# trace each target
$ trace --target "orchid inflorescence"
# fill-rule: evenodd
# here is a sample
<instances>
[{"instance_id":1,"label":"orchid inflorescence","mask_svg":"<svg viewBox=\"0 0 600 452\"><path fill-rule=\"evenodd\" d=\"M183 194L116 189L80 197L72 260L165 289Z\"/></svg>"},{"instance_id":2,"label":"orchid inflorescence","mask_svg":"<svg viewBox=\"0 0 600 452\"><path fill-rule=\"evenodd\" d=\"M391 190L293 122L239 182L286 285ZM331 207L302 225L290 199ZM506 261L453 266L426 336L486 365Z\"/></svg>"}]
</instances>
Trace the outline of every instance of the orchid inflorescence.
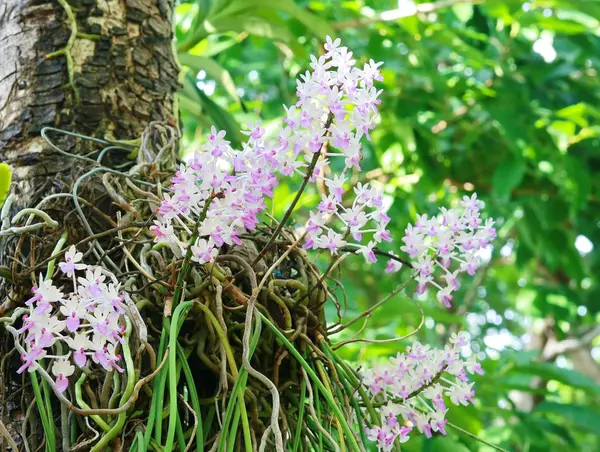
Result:
<instances>
[{"instance_id":1,"label":"orchid inflorescence","mask_svg":"<svg viewBox=\"0 0 600 452\"><path fill-rule=\"evenodd\" d=\"M266 209L266 199L271 198L282 177L301 176L306 183L322 180L326 189L302 229L305 249L323 249L335 254L349 250L361 255L371 264L377 261L376 246L393 240L387 226L390 220L383 207L383 192L368 184L358 184L349 191L348 172L360 170L363 138L369 140L378 118L379 90L375 89L374 82L383 80L377 63L372 60L360 69L349 50L327 36L324 55L310 58L312 71L306 71L297 82L297 104L285 107L285 114L274 139L269 137L260 122L248 125L247 141L240 150L233 150L223 132L212 128L202 149L194 154L189 163L181 165L159 207L155 224L151 227L157 242L167 243L178 258L190 249L192 259L201 264L214 262L222 245L243 245L239 235L257 228L259 214ZM368 437L378 443L380 450L390 450L394 442L405 442L414 426L429 438L433 432L445 433L445 398L456 404L473 403L472 383L468 383L467 373L481 372L481 367L472 359L460 359L460 350L469 344L464 335L454 335L443 351L416 343L405 353L391 359L390 364L362 373L372 398L387 402L381 409L382 424L368 430ZM484 204L474 195L462 198L460 210L442 208L440 216L419 215L415 224L407 227L401 249L413 260L418 294L424 294L428 285L437 289L437 299L449 308L458 284L458 275L463 272L473 275L479 264L479 253L496 235L493 220L482 221L480 214ZM402 264L394 253L385 252L390 258L385 272L392 273L401 269ZM330 165L330 159L343 158L343 165ZM189 239L181 239L175 229L184 231ZM343 168L335 174L334 166Z\"/></svg>"},{"instance_id":2,"label":"orchid inflorescence","mask_svg":"<svg viewBox=\"0 0 600 452\"><path fill-rule=\"evenodd\" d=\"M344 248L353 250L371 263L378 261L374 248L381 243L393 241L387 228L390 218L383 208L383 193L371 185L358 183L351 193L346 193L347 171L354 169L360 171L361 138L368 139L378 117L377 108L380 92L372 84L383 79L378 68L381 64L372 60L360 70L346 47L328 37L325 46L326 53L319 58L311 57L311 71L303 74L297 84L298 102L294 106L284 107L286 112L275 139L270 139L259 123L249 125L248 140L241 151L233 151L225 137L225 132L212 128L202 151L196 152L188 165L182 164L172 180L171 193L166 193L157 212L158 219L152 227L156 241L167 243L178 257L191 245L192 259L202 264L214 261L220 247L242 243L239 234L256 229L259 214L266 208L266 198L271 198L280 178L297 174L314 183L320 177L328 190L305 224L305 249L327 249L333 254ZM461 214L452 209L442 211L442 215L428 220L426 215L419 216L416 226L407 229L402 250L418 260L413 266L419 270L418 291L423 293L427 284L439 288L438 299L448 307L458 286L457 275L461 270L473 274L477 265L477 251L485 247L495 235L492 219L482 225L479 213L483 203L474 196L463 202L465 208ZM325 168L331 173L330 158L344 157L344 168L340 174L326 174ZM401 260L390 258L385 272L396 272L402 267ZM181 227L190 237L196 237L191 244L177 236L174 227ZM444 287L434 280L435 267L443 268ZM459 269L451 270L452 260L460 263ZM344 199L344 194L353 194L353 200Z\"/></svg>"},{"instance_id":3,"label":"orchid inflorescence","mask_svg":"<svg viewBox=\"0 0 600 452\"><path fill-rule=\"evenodd\" d=\"M311 69L301 76L297 87L298 101L295 106L285 107L286 113L275 140L267 137L260 123L249 125L248 140L241 151L233 151L225 137L225 132L212 128L202 151L196 152L188 165L182 165L172 181L171 193L165 194L157 213L158 219L152 227L158 241L168 243L177 255L181 255L189 245L174 233L174 225L183 229L191 236L195 227L199 236L191 246L194 260L200 263L212 262L222 244L241 244L240 233L254 230L258 222L257 215L266 208L265 198L271 198L280 178L298 174L312 182L322 176L330 193L326 194L306 225L307 239L304 247L329 249L333 253L346 244L344 236L348 233L359 242L364 232L373 232L373 239L367 247L358 249L371 261L376 260L371 248L378 242L391 239L385 226L390 220L383 210L381 193L367 184L356 188L356 198L351 208L345 208L341 205L347 169L360 169L361 151L360 139L368 137L376 122L379 91L373 86L373 82L382 78L378 68L381 63L369 62L360 70L347 47L339 47L340 41L327 38L326 53L318 58L312 57ZM325 169L333 156L344 158L345 166L343 173L325 177ZM325 225L332 218L338 218L344 225L342 233ZM362 229L370 220L375 225L369 229ZM324 144L329 140L336 149L330 149Z\"/></svg>"},{"instance_id":4,"label":"orchid inflorescence","mask_svg":"<svg viewBox=\"0 0 600 452\"><path fill-rule=\"evenodd\" d=\"M403 443L408 441L410 432L415 428L429 439L435 431L446 435L446 427L447 400L456 405L467 405L474 402L473 383L469 383L468 374L483 373L482 368L472 355L469 359L461 359L460 352L470 345L466 333L452 335L447 346L443 349L433 349L416 341L408 348L406 353L400 353L384 365L361 372L363 382L375 402L379 400L385 404L380 408L381 424L367 428L368 438L377 442L378 450L386 452L392 450L395 443Z\"/></svg>"},{"instance_id":5,"label":"orchid inflorescence","mask_svg":"<svg viewBox=\"0 0 600 452\"><path fill-rule=\"evenodd\" d=\"M417 294L423 294L428 284L438 289L437 299L449 308L453 299L452 293L458 289L458 274L464 272L473 277L480 263L479 251L487 247L492 239L496 238L496 232L493 219L488 219L484 223L480 217L480 211L485 204L474 194L470 197L464 196L461 202L462 212L454 209L441 208L441 214L428 219L427 214L419 215L414 226L409 224L402 239L405 245L400 249L408 254L410 258L418 260L412 266L418 271L417 282ZM445 285L435 281L436 269L440 269Z\"/></svg>"},{"instance_id":6,"label":"orchid inflorescence","mask_svg":"<svg viewBox=\"0 0 600 452\"><path fill-rule=\"evenodd\" d=\"M23 363L18 372L28 371L33 372L38 368L42 359L54 360L50 369L56 378L55 384L58 391L63 392L68 388L68 377L74 373L75 367L84 368L88 363L88 359L101 366L107 371L115 370L124 372L118 363L122 358L116 351L118 343L123 341L123 334L125 330L122 319L125 314L123 303L125 298L120 292L120 284L112 273L98 266L90 266L81 262L83 255L72 245L65 254L65 261L59 263L59 268L72 285L72 290L68 293L63 292L64 288L58 288L51 279L44 279L40 276L38 285L32 288L33 296L26 303L30 311L22 317L23 325L17 332L26 351L21 357ZM64 352L62 343L66 344L66 354L54 355L49 352L54 348L60 353ZM77 276L77 272L85 272L85 276Z\"/></svg>"}]
</instances>

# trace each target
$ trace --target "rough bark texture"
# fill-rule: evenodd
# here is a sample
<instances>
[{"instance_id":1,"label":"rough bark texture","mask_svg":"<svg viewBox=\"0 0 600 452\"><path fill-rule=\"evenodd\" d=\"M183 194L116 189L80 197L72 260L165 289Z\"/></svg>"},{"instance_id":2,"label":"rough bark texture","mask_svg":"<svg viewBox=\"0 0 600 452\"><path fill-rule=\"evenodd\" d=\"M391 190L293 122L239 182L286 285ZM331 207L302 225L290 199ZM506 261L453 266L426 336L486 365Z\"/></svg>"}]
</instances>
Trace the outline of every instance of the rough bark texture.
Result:
<instances>
[{"instance_id":1,"label":"rough bark texture","mask_svg":"<svg viewBox=\"0 0 600 452\"><path fill-rule=\"evenodd\" d=\"M0 162L7 162L13 170L13 192L18 196L13 208L30 207L52 191L68 191L74 176L80 175L83 169L78 161L57 153L39 135L43 127L50 126L96 137L109 137L122 140L139 138L149 121L175 122L175 95L178 85L178 68L173 52L172 13L174 0L67 0L13 0L0 0ZM21 427L24 410L6 397L24 386L12 368L18 357L13 353L10 360L3 359L0 371L0 419L16 440ZM58 145L69 152L84 153L92 150L90 143L83 140L54 135ZM0 265L9 264L17 240L8 240L0 250ZM13 347L3 328L0 332L0 356L7 358ZM0 304L13 299L8 293L5 282L0 276ZM73 206L57 206L52 215L59 221ZM45 245L39 241L31 243L31 250L39 253L52 244ZM4 437L0 434L0 449L5 449Z\"/></svg>"},{"instance_id":2,"label":"rough bark texture","mask_svg":"<svg viewBox=\"0 0 600 452\"><path fill-rule=\"evenodd\" d=\"M178 68L173 55L172 38L172 0L68 0L1 0L0 5L0 134L0 161L8 163L13 169L14 190L19 197L18 204L27 204L37 197L33 193L46 193L51 190L54 177L67 172L75 162L52 151L40 136L40 130L47 125L94 136L127 139L139 138L149 120L174 122L174 98L177 87ZM68 140L60 144L71 151L86 152L83 140Z\"/></svg>"}]
</instances>

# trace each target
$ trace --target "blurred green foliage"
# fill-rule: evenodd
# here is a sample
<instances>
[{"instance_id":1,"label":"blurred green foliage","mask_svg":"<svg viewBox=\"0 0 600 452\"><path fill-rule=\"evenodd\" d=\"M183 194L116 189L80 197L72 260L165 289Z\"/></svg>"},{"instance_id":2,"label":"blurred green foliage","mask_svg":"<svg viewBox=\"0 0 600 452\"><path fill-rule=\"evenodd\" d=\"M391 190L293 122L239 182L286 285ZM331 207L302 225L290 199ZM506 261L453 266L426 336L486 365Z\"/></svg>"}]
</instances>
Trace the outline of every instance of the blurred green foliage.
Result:
<instances>
[{"instance_id":1,"label":"blurred green foliage","mask_svg":"<svg viewBox=\"0 0 600 452\"><path fill-rule=\"evenodd\" d=\"M475 190L486 203L487 215L498 218L499 235L488 263L474 279L466 279L451 311L429 298L421 302L426 314L425 326L418 334L419 340L441 346L452 331L467 329L477 341L473 351L484 360L485 375L477 379L478 406L450 410L449 420L491 442L514 451L599 451L598 427L600 423L600 368L592 356L600 357L600 341L595 338L600 309L599 259L600 233L600 136L600 2L559 0L414 3L404 0L322 1L206 0L179 4L176 15L179 58L186 71L180 99L187 151L199 146L211 123L227 130L230 141L241 142L238 125L261 119L267 126L282 118L282 104L293 103L296 76L308 68L308 55L318 52L325 34L339 35L359 60L373 59L385 62L380 124L367 147L361 177L384 187L397 243L417 213L435 214L439 206L448 206ZM359 258L348 258L342 266L341 279L344 289L335 292L346 301L345 319L359 313L398 285L398 277L382 278L382 264L368 269ZM412 299L412 288L374 313L360 335L369 339L383 339L410 333L422 318ZM487 451L492 449L453 431L448 437L425 441L417 437L402 448L407 451ZM384 358L404 348L407 341L375 344L355 343L341 349L344 355L358 364ZM281 213L295 193L296 186L280 186L272 210ZM304 206L314 202L317 192L303 196ZM359 331L360 324L343 339Z\"/></svg>"},{"instance_id":2,"label":"blurred green foliage","mask_svg":"<svg viewBox=\"0 0 600 452\"><path fill-rule=\"evenodd\" d=\"M419 3L392 1L199 0L180 3L176 10L176 31L183 86L179 98L186 151L199 146L211 124L226 130L233 145L243 141L238 125L261 120L269 126L282 118L282 104L294 103L295 77L308 68L308 55L319 52L325 34L341 37L358 59L384 61L381 121L366 149L361 178L385 188L397 248L405 226L419 213L435 214L439 206L453 205L464 195L476 191L486 203L486 214L498 219L499 235L489 260L476 277L466 280L450 311L431 299L421 301L427 320L416 338L440 347L452 331L466 329L475 339L474 353L484 360L485 375L476 379L478 403L475 407L451 407L449 420L484 439L513 451L600 451L598 431L600 424L600 332L596 332L600 317L600 253L600 76L600 2L589 0L501 0ZM398 285L408 275L383 278L383 264L367 268L360 258L348 258L342 266L339 298L346 301L345 320L354 317ZM410 289L373 313L360 335L372 341L410 334L422 319ZM435 452L492 451L490 447L450 430L449 436L427 441L416 435L402 450ZM387 357L403 349L407 341L373 344L356 342L339 350L358 365ZM281 185L273 204L273 213L281 214L295 193L296 186ZM10 184L10 171L0 163L0 204ZM306 193L300 204L313 204L318 193ZM347 339L364 326L359 323L341 339ZM333 308L328 318L337 318Z\"/></svg>"}]
</instances>

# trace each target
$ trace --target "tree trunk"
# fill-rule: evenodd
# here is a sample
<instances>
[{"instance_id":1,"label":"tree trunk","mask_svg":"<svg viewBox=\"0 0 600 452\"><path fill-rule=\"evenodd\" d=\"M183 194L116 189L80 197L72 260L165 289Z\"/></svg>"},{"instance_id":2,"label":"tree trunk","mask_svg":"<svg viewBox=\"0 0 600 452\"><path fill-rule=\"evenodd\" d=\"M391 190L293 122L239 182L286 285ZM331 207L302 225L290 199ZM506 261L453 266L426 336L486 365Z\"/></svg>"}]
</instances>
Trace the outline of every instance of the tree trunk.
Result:
<instances>
[{"instance_id":1,"label":"tree trunk","mask_svg":"<svg viewBox=\"0 0 600 452\"><path fill-rule=\"evenodd\" d=\"M75 160L53 150L40 135L42 128L49 126L95 137L126 140L139 138L149 122L156 121L176 124L175 95L178 85L178 66L174 57L172 24L173 0L67 0L12 0L0 0L0 147L0 161L10 165L13 172L13 192L16 196L13 209L33 206L43 197L53 192L68 191L75 176L81 175L82 165ZM0 327L0 355L3 359L0 371L0 419L17 442L25 408L11 400L10 394L24 388L22 380L13 372L11 361L18 362L18 356L13 352L5 367L5 359L14 348L4 329ZM95 150L88 141L54 133L49 137L64 151L82 154ZM0 275L0 317L9 302L13 304L23 297L8 291L10 286ZM0 236L0 265L11 265L16 239L4 240ZM55 206L52 215L61 223L73 206L68 199L60 206ZM47 255L47 247L54 245L33 241L26 254ZM4 450L4 436L0 434L0 449ZM107 206L96 206L108 212Z\"/></svg>"},{"instance_id":2,"label":"tree trunk","mask_svg":"<svg viewBox=\"0 0 600 452\"><path fill-rule=\"evenodd\" d=\"M30 204L33 194L52 190L53 177L66 172L75 161L54 152L39 135L42 127L51 126L101 138L138 139L147 123L153 120L175 122L174 98L177 87L178 69L173 53L172 15L173 0L68 0L3 0L0 5L0 160L12 166L18 205ZM68 140L60 144L71 152L86 152L83 140Z\"/></svg>"}]
</instances>

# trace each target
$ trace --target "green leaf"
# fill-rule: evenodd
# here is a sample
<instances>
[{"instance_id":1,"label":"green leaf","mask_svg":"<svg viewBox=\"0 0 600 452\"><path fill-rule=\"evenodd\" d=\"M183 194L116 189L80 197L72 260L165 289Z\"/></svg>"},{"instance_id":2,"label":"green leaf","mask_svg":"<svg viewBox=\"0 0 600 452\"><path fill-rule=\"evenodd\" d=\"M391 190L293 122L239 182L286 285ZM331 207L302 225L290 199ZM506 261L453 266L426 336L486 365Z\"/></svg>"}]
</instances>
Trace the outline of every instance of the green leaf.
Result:
<instances>
[{"instance_id":1,"label":"green leaf","mask_svg":"<svg viewBox=\"0 0 600 452\"><path fill-rule=\"evenodd\" d=\"M9 191L11 182L11 170L9 166L4 163L0 163L0 204L4 201Z\"/></svg>"},{"instance_id":2,"label":"green leaf","mask_svg":"<svg viewBox=\"0 0 600 452\"><path fill-rule=\"evenodd\" d=\"M567 176L563 186L570 192L572 203L571 207L573 216L575 217L577 212L581 209L585 208L589 200L592 188L591 176L588 170L582 162L578 159L569 155L567 155L564 160Z\"/></svg>"},{"instance_id":3,"label":"green leaf","mask_svg":"<svg viewBox=\"0 0 600 452\"><path fill-rule=\"evenodd\" d=\"M236 45L244 40L245 36L241 35L234 37L230 38L216 42L212 42L212 39L206 39L197 44L193 49L192 55L200 55L206 57L212 57L219 54L224 51Z\"/></svg>"},{"instance_id":4,"label":"green leaf","mask_svg":"<svg viewBox=\"0 0 600 452\"><path fill-rule=\"evenodd\" d=\"M513 189L517 187L522 181L525 174L526 165L523 159L514 156L510 156L496 167L493 176L493 187L495 195L500 199L504 201L508 200Z\"/></svg>"},{"instance_id":5,"label":"green leaf","mask_svg":"<svg viewBox=\"0 0 600 452\"><path fill-rule=\"evenodd\" d=\"M288 28L274 23L260 17L254 17L245 15L237 17L225 17L216 19L209 24L214 32L224 32L231 31L239 33L245 32L249 34L279 41L288 42L292 40L292 35Z\"/></svg>"},{"instance_id":6,"label":"green leaf","mask_svg":"<svg viewBox=\"0 0 600 452\"><path fill-rule=\"evenodd\" d=\"M473 406L457 406L447 412L447 417L448 421L455 424L464 429L474 434L479 435L482 433L482 429L484 429L484 425L481 418L480 412Z\"/></svg>"},{"instance_id":7,"label":"green leaf","mask_svg":"<svg viewBox=\"0 0 600 452\"><path fill-rule=\"evenodd\" d=\"M581 127L588 127L588 121L586 117L587 111L586 104L582 103L578 103L561 109L556 111L555 115L561 118L570 120Z\"/></svg>"},{"instance_id":8,"label":"green leaf","mask_svg":"<svg viewBox=\"0 0 600 452\"><path fill-rule=\"evenodd\" d=\"M575 426L593 433L597 433L600 422L600 412L589 406L584 405L564 404L558 403L556 402L544 401L537 406L536 411L542 413L549 413L557 415L562 419L575 425Z\"/></svg>"},{"instance_id":9,"label":"green leaf","mask_svg":"<svg viewBox=\"0 0 600 452\"><path fill-rule=\"evenodd\" d=\"M236 86L229 72L213 59L202 56L194 55L187 53L182 53L178 55L180 63L195 70L197 75L199 71L203 70L207 73L208 77L213 79L224 88L227 92L236 102L240 102L239 96L237 95Z\"/></svg>"},{"instance_id":10,"label":"green leaf","mask_svg":"<svg viewBox=\"0 0 600 452\"><path fill-rule=\"evenodd\" d=\"M299 6L292 0L272 0L268 2L273 4L273 7L288 14L300 22L322 40L324 40L327 35L334 37L335 33L333 29L327 22L316 15L309 12Z\"/></svg>"},{"instance_id":11,"label":"green leaf","mask_svg":"<svg viewBox=\"0 0 600 452\"><path fill-rule=\"evenodd\" d=\"M183 92L178 93L178 98L180 107L190 113L200 118L203 112L202 107L200 103L197 99L191 98L186 92L182 91Z\"/></svg>"},{"instance_id":12,"label":"green leaf","mask_svg":"<svg viewBox=\"0 0 600 452\"><path fill-rule=\"evenodd\" d=\"M544 433L552 433L558 436L561 440L565 440L570 445L575 445L572 433L569 430L566 426L551 422L546 419L541 419L534 413L517 412L517 415L524 425L525 429L533 425L536 430L542 431Z\"/></svg>"},{"instance_id":13,"label":"green leaf","mask_svg":"<svg viewBox=\"0 0 600 452\"><path fill-rule=\"evenodd\" d=\"M431 439L431 452L469 452L469 449L463 444L458 442L450 437L446 436L436 436Z\"/></svg>"},{"instance_id":14,"label":"green leaf","mask_svg":"<svg viewBox=\"0 0 600 452\"><path fill-rule=\"evenodd\" d=\"M211 15L201 24L178 43L177 50L182 53L194 49L194 53L197 53L195 47L210 35L232 32L242 34L248 34L288 43L293 40L292 35L287 27L282 25L283 20L272 20L246 14L232 16L226 15Z\"/></svg>"},{"instance_id":15,"label":"green leaf","mask_svg":"<svg viewBox=\"0 0 600 452\"><path fill-rule=\"evenodd\" d=\"M465 4L457 4L452 7L453 12L460 21L464 23L468 22L473 16L474 11L473 10L473 4L463 3Z\"/></svg>"},{"instance_id":16,"label":"green leaf","mask_svg":"<svg viewBox=\"0 0 600 452\"><path fill-rule=\"evenodd\" d=\"M559 367L553 364L545 362L533 362L527 365L516 367L513 372L529 374L542 377L547 380L554 380L572 387L582 389L593 394L600 395L600 388L594 380L574 370Z\"/></svg>"},{"instance_id":17,"label":"green leaf","mask_svg":"<svg viewBox=\"0 0 600 452\"><path fill-rule=\"evenodd\" d=\"M228 8L226 7L234 1L232 0L214 0L214 1L210 9L209 16L214 16L212 15L218 14L218 12L226 8Z\"/></svg>"},{"instance_id":18,"label":"green leaf","mask_svg":"<svg viewBox=\"0 0 600 452\"><path fill-rule=\"evenodd\" d=\"M205 20L209 13L211 8L211 0L195 0L198 8L197 13L192 26L194 29L198 26Z\"/></svg>"},{"instance_id":19,"label":"green leaf","mask_svg":"<svg viewBox=\"0 0 600 452\"><path fill-rule=\"evenodd\" d=\"M227 139L231 141L231 145L235 148L240 146L242 139L239 126L229 113L211 99L196 86L195 79L190 76L190 74L187 74L184 81L184 85L195 92L195 95L201 103L203 108L203 112L207 114L211 118L212 122L217 129L226 131L227 135Z\"/></svg>"},{"instance_id":20,"label":"green leaf","mask_svg":"<svg viewBox=\"0 0 600 452\"><path fill-rule=\"evenodd\" d=\"M271 9L283 12L300 22L323 41L327 35L334 36L334 31L326 21L299 6L292 0L234 0L228 6L218 13L218 17L231 16L233 15L240 16L242 12L251 12L257 9L264 8Z\"/></svg>"},{"instance_id":21,"label":"green leaf","mask_svg":"<svg viewBox=\"0 0 600 452\"><path fill-rule=\"evenodd\" d=\"M391 172L395 172L399 169L401 165L404 160L403 149L402 145L399 143L394 143L384 152L382 154L380 158L382 168L386 168L387 171Z\"/></svg>"},{"instance_id":22,"label":"green leaf","mask_svg":"<svg viewBox=\"0 0 600 452\"><path fill-rule=\"evenodd\" d=\"M566 20L553 17L544 17L540 14L538 15L527 15L523 16L525 19L522 24L528 26L532 25L541 29L554 31L556 33L573 35L583 33L589 30L587 26L573 20Z\"/></svg>"}]
</instances>

